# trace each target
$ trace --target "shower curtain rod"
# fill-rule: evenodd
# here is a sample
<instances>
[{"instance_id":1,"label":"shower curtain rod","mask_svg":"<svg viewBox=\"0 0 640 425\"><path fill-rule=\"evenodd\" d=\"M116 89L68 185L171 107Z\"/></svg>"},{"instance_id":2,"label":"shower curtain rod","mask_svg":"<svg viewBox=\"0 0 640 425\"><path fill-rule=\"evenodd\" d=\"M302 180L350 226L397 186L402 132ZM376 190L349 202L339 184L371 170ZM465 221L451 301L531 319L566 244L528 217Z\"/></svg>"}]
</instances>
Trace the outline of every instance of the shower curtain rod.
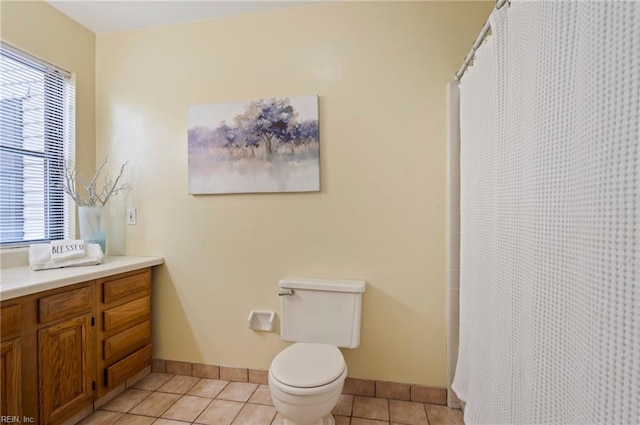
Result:
<instances>
[{"instance_id":1,"label":"shower curtain rod","mask_svg":"<svg viewBox=\"0 0 640 425\"><path fill-rule=\"evenodd\" d=\"M476 51L480 46L486 37L491 27L488 19L483 26L481 30L479 35L472 46L471 49L465 58L463 64L455 74L455 80L459 81L466 71L470 63L473 59ZM497 0L494 9L494 11L502 8L505 4L510 3L510 0Z\"/></svg>"}]
</instances>

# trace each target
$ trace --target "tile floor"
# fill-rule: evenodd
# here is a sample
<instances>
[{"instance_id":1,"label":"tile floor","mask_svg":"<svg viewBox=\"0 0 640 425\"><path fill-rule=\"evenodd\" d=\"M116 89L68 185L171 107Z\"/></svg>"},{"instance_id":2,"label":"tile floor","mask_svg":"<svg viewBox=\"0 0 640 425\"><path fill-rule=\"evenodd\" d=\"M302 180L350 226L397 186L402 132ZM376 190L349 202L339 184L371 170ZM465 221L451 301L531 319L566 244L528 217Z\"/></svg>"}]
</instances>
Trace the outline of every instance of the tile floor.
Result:
<instances>
[{"instance_id":1,"label":"tile floor","mask_svg":"<svg viewBox=\"0 0 640 425\"><path fill-rule=\"evenodd\" d=\"M151 373L84 419L79 425L184 425L188 423L211 425L281 425L284 421L273 406L267 385L235 382L159 373ZM439 405L348 395L342 395L333 412L337 425L464 425L461 412Z\"/></svg>"}]
</instances>

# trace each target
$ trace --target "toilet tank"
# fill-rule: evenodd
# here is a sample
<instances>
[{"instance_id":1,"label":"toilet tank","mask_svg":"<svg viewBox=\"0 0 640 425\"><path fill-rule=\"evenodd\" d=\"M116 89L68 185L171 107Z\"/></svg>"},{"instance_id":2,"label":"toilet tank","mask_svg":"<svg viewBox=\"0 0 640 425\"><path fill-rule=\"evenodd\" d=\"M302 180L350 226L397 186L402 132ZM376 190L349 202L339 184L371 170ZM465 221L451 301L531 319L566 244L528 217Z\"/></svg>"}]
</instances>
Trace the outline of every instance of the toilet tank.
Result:
<instances>
[{"instance_id":1,"label":"toilet tank","mask_svg":"<svg viewBox=\"0 0 640 425\"><path fill-rule=\"evenodd\" d=\"M294 342L306 342L328 344L348 348L355 348L359 346L361 321L362 297L366 284L363 280L312 279L308 278L289 277L279 281L280 294L293 290L292 295L281 295L281 336L283 340Z\"/></svg>"}]
</instances>

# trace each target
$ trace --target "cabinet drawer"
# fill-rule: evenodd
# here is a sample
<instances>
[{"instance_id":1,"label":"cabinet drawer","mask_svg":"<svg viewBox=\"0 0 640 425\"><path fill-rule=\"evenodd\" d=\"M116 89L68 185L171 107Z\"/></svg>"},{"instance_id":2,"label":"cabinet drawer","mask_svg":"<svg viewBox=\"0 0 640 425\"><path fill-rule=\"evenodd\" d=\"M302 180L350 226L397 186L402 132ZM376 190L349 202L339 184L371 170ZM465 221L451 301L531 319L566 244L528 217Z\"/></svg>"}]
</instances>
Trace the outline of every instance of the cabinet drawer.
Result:
<instances>
[{"instance_id":1,"label":"cabinet drawer","mask_svg":"<svg viewBox=\"0 0 640 425\"><path fill-rule=\"evenodd\" d=\"M120 299L132 296L148 296L150 293L151 275L149 270L145 270L144 272L124 277L114 280L104 282L103 287L103 302L107 304Z\"/></svg>"},{"instance_id":2,"label":"cabinet drawer","mask_svg":"<svg viewBox=\"0 0 640 425\"><path fill-rule=\"evenodd\" d=\"M120 358L151 342L151 330L150 321L146 321L142 323L126 330L104 340L104 348L103 359L107 362Z\"/></svg>"},{"instance_id":3,"label":"cabinet drawer","mask_svg":"<svg viewBox=\"0 0 640 425\"><path fill-rule=\"evenodd\" d=\"M103 326L105 332L111 331L115 329L125 327L127 325L135 323L149 317L150 313L150 296L141 298L104 311L104 322Z\"/></svg>"},{"instance_id":4,"label":"cabinet drawer","mask_svg":"<svg viewBox=\"0 0 640 425\"><path fill-rule=\"evenodd\" d=\"M93 296L92 286L85 287L45 297L39 299L39 323L45 323L69 316L91 309Z\"/></svg>"},{"instance_id":5,"label":"cabinet drawer","mask_svg":"<svg viewBox=\"0 0 640 425\"><path fill-rule=\"evenodd\" d=\"M0 334L3 338L7 336L21 331L22 323L22 312L21 305L16 305L8 307L2 308L0 311Z\"/></svg>"},{"instance_id":6,"label":"cabinet drawer","mask_svg":"<svg viewBox=\"0 0 640 425\"><path fill-rule=\"evenodd\" d=\"M127 379L139 372L147 366L151 364L151 360L152 354L151 345L149 344L134 353L111 366L107 367L104 371L104 383L105 387L112 388L123 382Z\"/></svg>"}]
</instances>

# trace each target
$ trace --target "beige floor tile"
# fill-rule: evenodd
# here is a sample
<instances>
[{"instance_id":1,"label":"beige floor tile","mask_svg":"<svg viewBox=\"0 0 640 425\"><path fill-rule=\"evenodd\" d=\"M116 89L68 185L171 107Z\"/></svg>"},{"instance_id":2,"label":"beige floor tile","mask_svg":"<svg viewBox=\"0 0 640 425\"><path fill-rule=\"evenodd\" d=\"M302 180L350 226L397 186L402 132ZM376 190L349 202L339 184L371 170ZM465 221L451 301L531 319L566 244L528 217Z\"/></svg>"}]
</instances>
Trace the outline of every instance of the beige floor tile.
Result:
<instances>
[{"instance_id":1,"label":"beige floor tile","mask_svg":"<svg viewBox=\"0 0 640 425\"><path fill-rule=\"evenodd\" d=\"M193 422L203 411L207 406L211 403L212 399L185 395L167 410L162 416L163 418L189 422Z\"/></svg>"},{"instance_id":2,"label":"beige floor tile","mask_svg":"<svg viewBox=\"0 0 640 425\"><path fill-rule=\"evenodd\" d=\"M284 425L284 422L285 418L279 413L277 413L272 422L271 425Z\"/></svg>"},{"instance_id":3,"label":"beige floor tile","mask_svg":"<svg viewBox=\"0 0 640 425\"><path fill-rule=\"evenodd\" d=\"M271 406L252 404L248 403L242 409L233 423L233 425L270 425L276 414L276 409Z\"/></svg>"},{"instance_id":4,"label":"beige floor tile","mask_svg":"<svg viewBox=\"0 0 640 425\"><path fill-rule=\"evenodd\" d=\"M244 403L238 402L230 401L215 399L211 403L196 420L195 423L211 425L230 425L243 407Z\"/></svg>"},{"instance_id":5,"label":"beige floor tile","mask_svg":"<svg viewBox=\"0 0 640 425\"><path fill-rule=\"evenodd\" d=\"M142 416L136 415L126 414L120 418L116 423L116 425L150 425L157 419L154 417Z\"/></svg>"},{"instance_id":6,"label":"beige floor tile","mask_svg":"<svg viewBox=\"0 0 640 425\"><path fill-rule=\"evenodd\" d=\"M198 383L191 388L187 393L189 395L193 395L202 397L215 398L224 388L229 382L220 380L208 379L201 379Z\"/></svg>"},{"instance_id":7,"label":"beige floor tile","mask_svg":"<svg viewBox=\"0 0 640 425\"><path fill-rule=\"evenodd\" d=\"M389 421L389 407L387 399L380 399L376 398L355 396L354 399L352 417Z\"/></svg>"},{"instance_id":8,"label":"beige floor tile","mask_svg":"<svg viewBox=\"0 0 640 425\"><path fill-rule=\"evenodd\" d=\"M268 385L264 384L240 382L158 373L152 373L138 383L134 389L128 389L115 397L84 419L79 425L186 425L190 423L209 425L284 425L284 417L278 413L273 405ZM462 412L440 405L394 399L342 394L332 412L334 416L336 425L464 425Z\"/></svg>"},{"instance_id":9,"label":"beige floor tile","mask_svg":"<svg viewBox=\"0 0 640 425\"><path fill-rule=\"evenodd\" d=\"M271 397L270 391L268 385L260 385L255 391L248 401L251 403L274 406Z\"/></svg>"},{"instance_id":10,"label":"beige floor tile","mask_svg":"<svg viewBox=\"0 0 640 425\"><path fill-rule=\"evenodd\" d=\"M350 425L351 418L346 416L344 416L334 415L335 423L335 425Z\"/></svg>"},{"instance_id":11,"label":"beige floor tile","mask_svg":"<svg viewBox=\"0 0 640 425\"><path fill-rule=\"evenodd\" d=\"M415 402L411 402L394 400L389 400L390 420L393 422L412 425L429 425L426 414L424 404Z\"/></svg>"},{"instance_id":12,"label":"beige floor tile","mask_svg":"<svg viewBox=\"0 0 640 425\"><path fill-rule=\"evenodd\" d=\"M251 396L258 386L258 384L244 383L234 382L230 382L218 396L217 398L226 400L235 401L239 401L244 402L248 401Z\"/></svg>"},{"instance_id":13,"label":"beige floor tile","mask_svg":"<svg viewBox=\"0 0 640 425\"><path fill-rule=\"evenodd\" d=\"M79 423L79 425L111 425L115 423L123 414L119 412L115 412L100 410L95 410L92 414L88 416Z\"/></svg>"},{"instance_id":14,"label":"beige floor tile","mask_svg":"<svg viewBox=\"0 0 640 425\"><path fill-rule=\"evenodd\" d=\"M346 416L351 417L352 413L353 402L354 396L352 395L342 394L339 399L338 402L332 411L333 415Z\"/></svg>"},{"instance_id":15,"label":"beige floor tile","mask_svg":"<svg viewBox=\"0 0 640 425\"><path fill-rule=\"evenodd\" d=\"M349 425L389 425L389 421L374 420L370 419L358 418L353 417L352 419L351 417L351 424Z\"/></svg>"},{"instance_id":16,"label":"beige floor tile","mask_svg":"<svg viewBox=\"0 0 640 425\"><path fill-rule=\"evenodd\" d=\"M464 423L462 411L454 409L449 409L448 407L439 405L425 404L426 409L430 425L464 425Z\"/></svg>"},{"instance_id":17,"label":"beige floor tile","mask_svg":"<svg viewBox=\"0 0 640 425\"><path fill-rule=\"evenodd\" d=\"M153 392L131 388L126 390L122 393L101 407L101 409L105 410L121 412L125 413L130 411L134 407L150 395Z\"/></svg>"},{"instance_id":18,"label":"beige floor tile","mask_svg":"<svg viewBox=\"0 0 640 425\"><path fill-rule=\"evenodd\" d=\"M180 394L184 394L188 391L199 382L201 378L188 376L178 375L174 376L156 391L163 392Z\"/></svg>"},{"instance_id":19,"label":"beige floor tile","mask_svg":"<svg viewBox=\"0 0 640 425\"><path fill-rule=\"evenodd\" d=\"M351 418L346 416L333 415L336 422L336 425L350 425L350 422ZM271 425L283 425L284 423L285 418L279 413L278 412L271 423Z\"/></svg>"},{"instance_id":20,"label":"beige floor tile","mask_svg":"<svg viewBox=\"0 0 640 425\"><path fill-rule=\"evenodd\" d=\"M133 385L132 384L132 388L154 391L159 388L173 377L173 375L161 373L151 373L145 377Z\"/></svg>"},{"instance_id":21,"label":"beige floor tile","mask_svg":"<svg viewBox=\"0 0 640 425\"><path fill-rule=\"evenodd\" d=\"M154 425L183 425L188 424L185 422L172 420L168 419L160 418L161 419L157 419L153 424Z\"/></svg>"},{"instance_id":22,"label":"beige floor tile","mask_svg":"<svg viewBox=\"0 0 640 425\"><path fill-rule=\"evenodd\" d=\"M177 401L180 399L180 395L167 393L154 392L132 409L129 413L134 414L159 417Z\"/></svg>"}]
</instances>

